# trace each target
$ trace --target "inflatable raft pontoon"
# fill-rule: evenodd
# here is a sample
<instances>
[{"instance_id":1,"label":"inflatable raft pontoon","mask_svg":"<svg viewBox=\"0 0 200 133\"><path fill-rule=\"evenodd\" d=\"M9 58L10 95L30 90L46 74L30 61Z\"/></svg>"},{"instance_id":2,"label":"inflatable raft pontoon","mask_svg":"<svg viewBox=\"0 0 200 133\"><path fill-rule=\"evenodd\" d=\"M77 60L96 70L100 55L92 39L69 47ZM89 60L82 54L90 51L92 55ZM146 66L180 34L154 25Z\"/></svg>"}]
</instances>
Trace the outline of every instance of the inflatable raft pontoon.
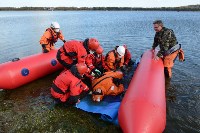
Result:
<instances>
[{"instance_id":1,"label":"inflatable raft pontoon","mask_svg":"<svg viewBox=\"0 0 200 133\"><path fill-rule=\"evenodd\" d=\"M163 63L161 60L157 61L153 60L153 56L154 54L152 51L148 50L143 55L139 65L138 66L130 83L127 91L120 105L118 113L118 117L119 123L124 133L161 133L164 131L166 123L166 106L165 91L165 87L164 68Z\"/></svg>"},{"instance_id":2,"label":"inflatable raft pontoon","mask_svg":"<svg viewBox=\"0 0 200 133\"><path fill-rule=\"evenodd\" d=\"M149 50L143 54L142 58L130 83L127 91L121 103L119 108L118 115L119 124L122 129L124 133L161 133L164 131L166 123L166 111L165 90L164 81L165 83L164 74L164 69L163 64L161 60L157 61L153 60L153 53ZM43 54L43 53L38 54L26 57L16 61L4 63L0 64L0 89L14 89L20 86L51 73L63 68L56 59L57 50L53 50L48 53Z\"/></svg>"},{"instance_id":3,"label":"inflatable raft pontoon","mask_svg":"<svg viewBox=\"0 0 200 133\"><path fill-rule=\"evenodd\" d=\"M22 59L10 61L5 63L0 64L0 89L14 89L25 84L42 77L54 72L58 70L63 68L60 64L56 59L56 56L57 50L52 50L48 53L41 53L37 54L22 58Z\"/></svg>"}]
</instances>

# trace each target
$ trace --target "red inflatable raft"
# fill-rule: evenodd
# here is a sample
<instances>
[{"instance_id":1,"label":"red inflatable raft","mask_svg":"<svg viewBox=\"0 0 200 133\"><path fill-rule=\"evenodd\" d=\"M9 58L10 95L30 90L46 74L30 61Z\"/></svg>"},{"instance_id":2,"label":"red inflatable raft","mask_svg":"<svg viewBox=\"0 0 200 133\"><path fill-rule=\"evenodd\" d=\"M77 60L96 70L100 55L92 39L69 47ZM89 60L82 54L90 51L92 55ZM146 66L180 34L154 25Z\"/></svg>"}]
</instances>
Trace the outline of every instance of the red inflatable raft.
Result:
<instances>
[{"instance_id":1,"label":"red inflatable raft","mask_svg":"<svg viewBox=\"0 0 200 133\"><path fill-rule=\"evenodd\" d=\"M166 123L166 111L165 86L164 69L163 64L161 60L157 61L153 60L153 53L149 50L143 54L143 55L139 65L130 83L127 91L122 101L119 109L119 113L118 117L119 123L124 133L161 133L164 131Z\"/></svg>"},{"instance_id":2,"label":"red inflatable raft","mask_svg":"<svg viewBox=\"0 0 200 133\"><path fill-rule=\"evenodd\" d=\"M34 80L42 77L46 75L54 72L62 68L62 67L58 62L56 59L56 56L57 50L53 50L48 53L42 54L44 53L37 54L30 56L14 61L12 61L0 64L0 89L14 89L20 86L30 82Z\"/></svg>"}]
</instances>

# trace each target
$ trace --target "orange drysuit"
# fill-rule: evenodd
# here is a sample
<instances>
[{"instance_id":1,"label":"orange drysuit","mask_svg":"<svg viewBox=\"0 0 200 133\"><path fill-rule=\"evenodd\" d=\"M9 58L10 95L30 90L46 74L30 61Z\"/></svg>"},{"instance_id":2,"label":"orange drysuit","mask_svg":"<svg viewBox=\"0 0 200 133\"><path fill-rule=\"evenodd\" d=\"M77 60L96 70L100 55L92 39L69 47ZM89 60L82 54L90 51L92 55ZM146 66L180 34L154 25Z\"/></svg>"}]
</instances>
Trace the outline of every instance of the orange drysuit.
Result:
<instances>
[{"instance_id":1,"label":"orange drysuit","mask_svg":"<svg viewBox=\"0 0 200 133\"><path fill-rule=\"evenodd\" d=\"M128 66L128 65L131 60L131 54L126 45L122 45L126 48L125 49L124 61L124 65Z\"/></svg>"},{"instance_id":2,"label":"orange drysuit","mask_svg":"<svg viewBox=\"0 0 200 133\"><path fill-rule=\"evenodd\" d=\"M174 66L174 62L177 56L179 56L179 61L184 61L184 51L181 49L180 49L176 51L171 54L170 54L166 56L165 55L163 61L165 70L165 74L170 78L172 77L172 67Z\"/></svg>"},{"instance_id":3,"label":"orange drysuit","mask_svg":"<svg viewBox=\"0 0 200 133\"><path fill-rule=\"evenodd\" d=\"M120 79L118 81L122 79L123 75L123 73L119 71L114 72L112 71L108 72L105 72L103 76L97 79L95 79L92 81L93 95L92 94L93 101L98 101L102 100L105 95L111 95L115 96L123 92L124 91L124 87L123 84L118 82L118 85L116 85L116 83L112 82L116 79ZM101 90L101 94L95 92L99 89Z\"/></svg>"},{"instance_id":4,"label":"orange drysuit","mask_svg":"<svg viewBox=\"0 0 200 133\"><path fill-rule=\"evenodd\" d=\"M103 65L105 70L108 71L115 71L123 66L124 62L124 56L121 58L119 58L115 50L111 50L113 51L109 51L106 56L105 59L104 63L105 62Z\"/></svg>"},{"instance_id":5,"label":"orange drysuit","mask_svg":"<svg viewBox=\"0 0 200 133\"><path fill-rule=\"evenodd\" d=\"M125 48L124 61L124 65L128 66L130 61L131 61L131 54L126 45L124 43L123 47ZM119 46L116 46L115 49L116 51Z\"/></svg>"},{"instance_id":6,"label":"orange drysuit","mask_svg":"<svg viewBox=\"0 0 200 133\"><path fill-rule=\"evenodd\" d=\"M85 63L85 60L87 56L87 52L85 47L82 41L72 40L71 41L65 42L63 46L58 50L57 55L57 59L64 67L68 69L72 67L71 66L77 63Z\"/></svg>"},{"instance_id":7,"label":"orange drysuit","mask_svg":"<svg viewBox=\"0 0 200 133\"><path fill-rule=\"evenodd\" d=\"M57 42L58 38L62 40L63 42L64 40L64 34L63 36L61 29L59 33L56 33L53 29L49 28L47 29L46 29L45 33L43 35L40 40L40 44L43 45L44 44L46 48L46 50L51 51L49 50L54 49L54 44Z\"/></svg>"},{"instance_id":8,"label":"orange drysuit","mask_svg":"<svg viewBox=\"0 0 200 133\"><path fill-rule=\"evenodd\" d=\"M76 69L73 69L73 73L71 69L70 70L66 70L59 75L53 82L53 84L51 88L51 93L54 98L59 100L64 103L67 102L65 103L73 104L77 102L80 98L81 93L83 92L87 92L89 89L86 84L83 83L80 78L81 78L80 74L79 76Z\"/></svg>"},{"instance_id":9,"label":"orange drysuit","mask_svg":"<svg viewBox=\"0 0 200 133\"><path fill-rule=\"evenodd\" d=\"M99 56L94 53L95 54L88 54L88 56L86 58L86 63L89 69L91 70L95 68L100 69L98 68L102 68L102 63L103 65L104 59L105 57L103 55L99 55Z\"/></svg>"}]
</instances>

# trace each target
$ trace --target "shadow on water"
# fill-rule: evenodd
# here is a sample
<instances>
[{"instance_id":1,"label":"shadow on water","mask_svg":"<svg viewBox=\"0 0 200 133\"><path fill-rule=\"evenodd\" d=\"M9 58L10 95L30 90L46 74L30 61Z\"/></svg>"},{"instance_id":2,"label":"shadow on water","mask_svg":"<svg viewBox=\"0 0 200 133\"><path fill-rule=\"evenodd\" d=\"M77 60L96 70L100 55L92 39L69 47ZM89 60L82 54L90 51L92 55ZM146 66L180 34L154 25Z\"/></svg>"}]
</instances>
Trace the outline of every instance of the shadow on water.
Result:
<instances>
[{"instance_id":1,"label":"shadow on water","mask_svg":"<svg viewBox=\"0 0 200 133\"><path fill-rule=\"evenodd\" d=\"M121 133L122 132L119 126L114 125L108 122L101 120L97 114L91 114L78 109L73 107L67 107L59 106L55 105L54 101L51 97L49 89L53 80L60 73L58 72L47 76L16 89L12 90L8 90L0 91L0 133L14 133L18 132L22 133L35 132L53 132L51 133L57 132L61 133L68 132L83 132L81 133L88 132L117 132Z\"/></svg>"}]
</instances>

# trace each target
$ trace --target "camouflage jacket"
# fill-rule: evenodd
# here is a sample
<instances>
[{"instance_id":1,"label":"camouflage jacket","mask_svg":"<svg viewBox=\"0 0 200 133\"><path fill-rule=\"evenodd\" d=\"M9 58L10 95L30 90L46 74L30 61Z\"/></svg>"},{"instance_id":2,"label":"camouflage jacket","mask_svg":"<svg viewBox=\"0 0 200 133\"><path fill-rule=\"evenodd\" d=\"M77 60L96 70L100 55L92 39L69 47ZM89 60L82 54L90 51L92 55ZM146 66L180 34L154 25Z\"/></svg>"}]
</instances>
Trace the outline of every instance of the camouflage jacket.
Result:
<instances>
[{"instance_id":1,"label":"camouflage jacket","mask_svg":"<svg viewBox=\"0 0 200 133\"><path fill-rule=\"evenodd\" d=\"M175 35L173 31L173 30L163 27L161 31L160 32L156 32L154 39L154 42L152 48L155 49L159 44L160 50L158 52L157 56L160 57L164 56L166 51L173 47L173 46L177 44L177 40Z\"/></svg>"}]
</instances>

